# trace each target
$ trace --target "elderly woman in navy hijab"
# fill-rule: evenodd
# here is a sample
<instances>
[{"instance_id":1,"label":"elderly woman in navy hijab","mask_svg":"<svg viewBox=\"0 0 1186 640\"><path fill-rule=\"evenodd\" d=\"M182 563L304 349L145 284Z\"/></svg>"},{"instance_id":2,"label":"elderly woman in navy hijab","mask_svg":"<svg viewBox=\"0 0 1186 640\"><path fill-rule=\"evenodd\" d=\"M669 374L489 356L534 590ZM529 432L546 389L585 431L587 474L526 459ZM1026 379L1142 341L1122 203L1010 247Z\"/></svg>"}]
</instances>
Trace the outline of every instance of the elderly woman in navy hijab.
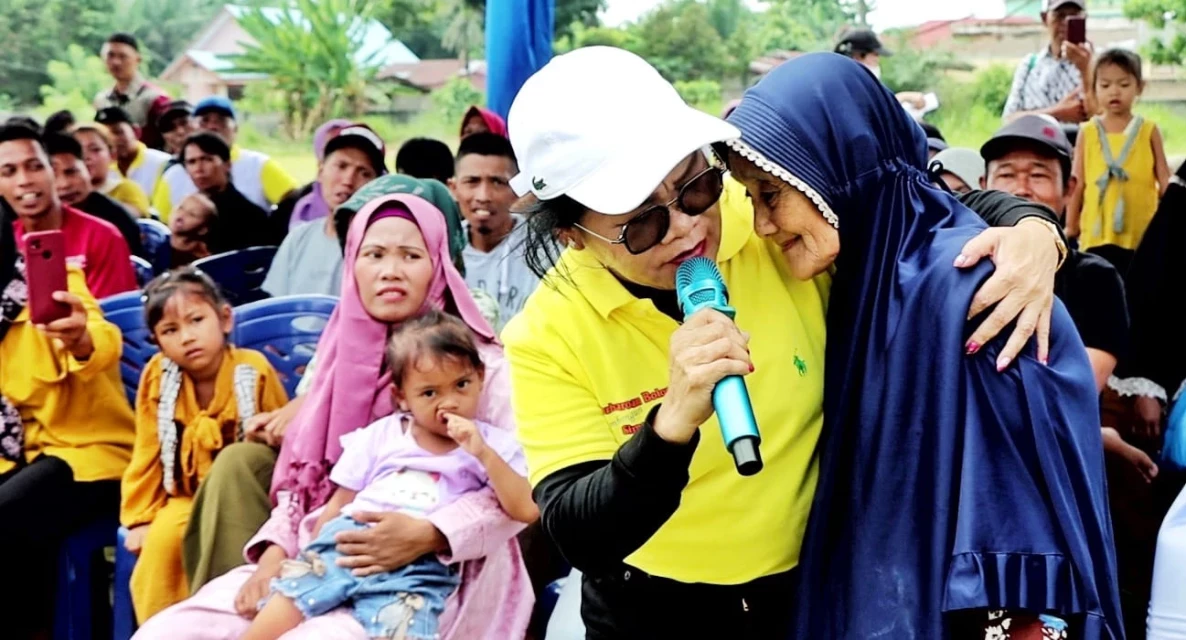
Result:
<instances>
[{"instance_id":1,"label":"elderly woman in navy hijab","mask_svg":"<svg viewBox=\"0 0 1186 640\"><path fill-rule=\"evenodd\" d=\"M955 268L962 246L986 224L928 178L926 137L887 90L862 66L837 54L811 54L778 67L749 92L728 120L742 130L742 139L729 142L730 169L746 186L756 208L755 227L779 245L792 273L804 279L832 270L834 276L829 309L820 477L801 557L801 584L796 638L860 639L1025 638L1122 639L1112 535L1107 506L1098 401L1085 349L1065 308L1057 301L1052 316L1049 361L1040 362L1032 345L1008 368L997 361L1003 340L983 345L967 344L971 330L966 315L976 288L991 275L988 262L966 272Z\"/></svg>"}]
</instances>

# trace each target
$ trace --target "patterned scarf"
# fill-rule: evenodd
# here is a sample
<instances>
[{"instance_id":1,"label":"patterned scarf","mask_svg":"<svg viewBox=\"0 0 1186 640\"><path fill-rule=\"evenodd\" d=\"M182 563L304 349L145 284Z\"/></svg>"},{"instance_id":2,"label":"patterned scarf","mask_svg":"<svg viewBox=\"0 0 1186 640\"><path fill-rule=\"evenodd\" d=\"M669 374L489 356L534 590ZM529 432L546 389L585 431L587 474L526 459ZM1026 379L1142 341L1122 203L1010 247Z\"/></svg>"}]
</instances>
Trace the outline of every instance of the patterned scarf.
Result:
<instances>
[{"instance_id":1,"label":"patterned scarf","mask_svg":"<svg viewBox=\"0 0 1186 640\"><path fill-rule=\"evenodd\" d=\"M12 278L0 294L0 341L2 341L11 325L22 311L27 301L27 289L24 260L22 255L17 251ZM8 460L19 464L23 462L24 444L24 425L16 406L0 394L0 459Z\"/></svg>"},{"instance_id":2,"label":"patterned scarf","mask_svg":"<svg viewBox=\"0 0 1186 640\"><path fill-rule=\"evenodd\" d=\"M163 358L161 363L162 375L160 386L160 401L157 414L158 434L160 445L160 456L163 472L163 485L167 493L174 496L176 492L175 471L177 467L180 430L175 419L177 402L181 391L183 372L177 364L168 358ZM239 418L235 441L243 441L245 422L255 415L257 411L255 400L259 382L259 372L248 364L237 365L234 371L234 386Z\"/></svg>"}]
</instances>

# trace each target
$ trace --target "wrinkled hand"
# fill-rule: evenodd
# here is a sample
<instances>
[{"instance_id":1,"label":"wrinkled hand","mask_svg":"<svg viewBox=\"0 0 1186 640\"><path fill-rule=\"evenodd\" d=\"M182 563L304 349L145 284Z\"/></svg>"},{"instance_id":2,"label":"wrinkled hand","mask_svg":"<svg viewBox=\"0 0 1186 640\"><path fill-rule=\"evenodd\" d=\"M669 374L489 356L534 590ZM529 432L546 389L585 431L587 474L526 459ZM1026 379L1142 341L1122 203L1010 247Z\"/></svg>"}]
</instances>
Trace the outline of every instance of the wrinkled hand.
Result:
<instances>
[{"instance_id":1,"label":"wrinkled hand","mask_svg":"<svg viewBox=\"0 0 1186 640\"><path fill-rule=\"evenodd\" d=\"M465 451L476 458L481 459L486 452L487 445L474 422L458 415L446 412L443 416L447 428L448 436L456 442Z\"/></svg>"},{"instance_id":2,"label":"wrinkled hand","mask_svg":"<svg viewBox=\"0 0 1186 640\"><path fill-rule=\"evenodd\" d=\"M996 308L973 333L965 347L968 354L974 354L995 337L1011 322L1016 320L1016 327L998 357L997 368L1002 371L1017 357L1031 336L1038 334L1038 360L1044 363L1048 360L1050 326L1054 295L1054 279L1058 263L1058 249L1044 224L1024 221L1013 227L987 229L965 245L955 263L958 268L970 268L987 256L996 264L995 274L978 289L967 316L969 320L995 304Z\"/></svg>"},{"instance_id":3,"label":"wrinkled hand","mask_svg":"<svg viewBox=\"0 0 1186 640\"><path fill-rule=\"evenodd\" d=\"M429 521L396 512L375 513L371 512L357 512L351 515L356 522L375 525L364 529L340 532L335 536L337 550L343 555L336 560L339 566L350 568L355 576L362 577L395 570L405 566L421 556L439 551L444 545L444 538Z\"/></svg>"},{"instance_id":4,"label":"wrinkled hand","mask_svg":"<svg viewBox=\"0 0 1186 640\"><path fill-rule=\"evenodd\" d=\"M754 370L747 345L749 338L726 316L712 309L702 309L688 318L671 336L669 391L656 417L654 427L656 433L665 440L676 443L688 443L701 425L713 414L712 392L717 382L730 375L744 376Z\"/></svg>"},{"instance_id":5,"label":"wrinkled hand","mask_svg":"<svg viewBox=\"0 0 1186 640\"><path fill-rule=\"evenodd\" d=\"M272 579L279 577L281 570L281 564L285 558L283 550L277 546L270 546L261 558L254 573L241 588L235 598L235 608L237 613L243 617L250 619L254 618L258 612L258 606L261 601L268 596Z\"/></svg>"},{"instance_id":6,"label":"wrinkled hand","mask_svg":"<svg viewBox=\"0 0 1186 640\"><path fill-rule=\"evenodd\" d=\"M1161 434L1161 428L1164 415L1164 410L1160 401L1156 398L1148 396L1137 396L1134 400L1134 407L1138 416L1138 421L1133 427L1135 436L1150 442L1159 441Z\"/></svg>"},{"instance_id":7,"label":"wrinkled hand","mask_svg":"<svg viewBox=\"0 0 1186 640\"><path fill-rule=\"evenodd\" d=\"M46 325L38 325L38 329L42 331L49 339L59 341L64 349L70 352L76 359L85 360L93 353L93 345L87 327L87 312L80 298L68 292L59 291L52 294L55 301L69 305L71 310L69 315Z\"/></svg>"},{"instance_id":8,"label":"wrinkled hand","mask_svg":"<svg viewBox=\"0 0 1186 640\"><path fill-rule=\"evenodd\" d=\"M134 555L139 555L141 551L149 526L147 524L130 528L125 538L124 546L126 550Z\"/></svg>"}]
</instances>

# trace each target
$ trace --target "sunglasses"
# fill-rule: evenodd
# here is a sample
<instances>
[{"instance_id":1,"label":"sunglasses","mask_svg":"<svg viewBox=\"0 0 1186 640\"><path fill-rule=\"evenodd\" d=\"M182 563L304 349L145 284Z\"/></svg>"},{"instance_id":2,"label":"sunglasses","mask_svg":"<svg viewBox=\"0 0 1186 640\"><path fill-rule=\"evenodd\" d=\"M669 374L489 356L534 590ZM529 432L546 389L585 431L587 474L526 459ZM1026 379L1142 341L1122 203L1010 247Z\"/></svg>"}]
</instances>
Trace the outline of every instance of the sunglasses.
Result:
<instances>
[{"instance_id":1,"label":"sunglasses","mask_svg":"<svg viewBox=\"0 0 1186 640\"><path fill-rule=\"evenodd\" d=\"M670 211L673 206L688 216L697 216L711 208L720 199L723 189L723 171L719 167L710 166L687 181L680 189L676 197L665 204L649 207L623 225L619 237L615 240L607 238L590 230L580 224L574 225L585 232L610 244L622 244L632 256L644 253L658 244L667 234L670 224Z\"/></svg>"}]
</instances>

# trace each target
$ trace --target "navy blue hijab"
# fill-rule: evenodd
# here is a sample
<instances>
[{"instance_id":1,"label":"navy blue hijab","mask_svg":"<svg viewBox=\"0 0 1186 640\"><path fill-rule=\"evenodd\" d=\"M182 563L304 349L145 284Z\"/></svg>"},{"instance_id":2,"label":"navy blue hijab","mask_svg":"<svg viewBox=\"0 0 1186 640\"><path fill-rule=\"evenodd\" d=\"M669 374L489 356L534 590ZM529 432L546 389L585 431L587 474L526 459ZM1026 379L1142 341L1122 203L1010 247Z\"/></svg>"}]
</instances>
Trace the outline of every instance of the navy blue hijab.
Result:
<instances>
[{"instance_id":1,"label":"navy blue hijab","mask_svg":"<svg viewBox=\"0 0 1186 640\"><path fill-rule=\"evenodd\" d=\"M1097 395L1085 348L1061 302L1054 309L1049 367L1037 361L1031 349L1003 374L994 367L1003 339L985 346L976 357L962 354L971 329L965 317L974 294L993 269L988 262L968 272L952 267L964 243L985 228L980 218L930 182L924 170L927 150L925 135L884 87L859 64L836 54L811 54L781 65L750 90L728 120L742 130L741 151L762 168L794 185L839 219L840 248L828 311L824 416L819 482L801 554L796 638L934 640L952 637L957 611L1007 609L1059 615L1079 624L1088 640L1123 638L1106 492Z\"/></svg>"}]
</instances>

